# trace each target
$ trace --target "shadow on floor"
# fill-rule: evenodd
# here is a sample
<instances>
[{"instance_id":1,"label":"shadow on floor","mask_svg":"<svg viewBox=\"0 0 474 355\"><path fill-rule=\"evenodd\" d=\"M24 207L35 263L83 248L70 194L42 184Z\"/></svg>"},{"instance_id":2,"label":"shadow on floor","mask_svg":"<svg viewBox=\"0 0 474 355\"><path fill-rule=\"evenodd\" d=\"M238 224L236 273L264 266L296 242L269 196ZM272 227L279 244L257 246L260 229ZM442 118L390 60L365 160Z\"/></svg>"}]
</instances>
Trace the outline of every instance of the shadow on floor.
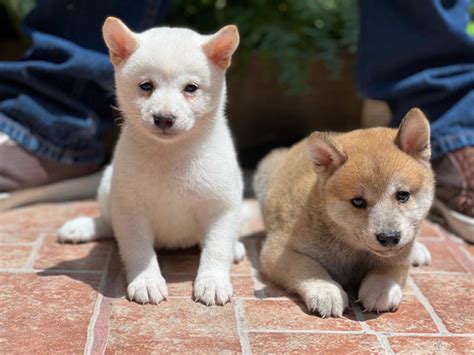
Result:
<instances>
[{"instance_id":1,"label":"shadow on floor","mask_svg":"<svg viewBox=\"0 0 474 355\"><path fill-rule=\"evenodd\" d=\"M109 262L102 272L96 271L100 275L106 272L100 286L95 282L87 282L88 278L83 277L84 273L90 273L90 270L70 270L71 263L77 263L81 265L86 265L91 256L98 253L95 249L101 247L100 242L90 250L89 254L82 259L70 260L59 263L39 273L38 276L64 275L87 284L105 297L112 298L124 298L126 294L126 280L124 268L119 256L117 245L113 245ZM174 250L158 250L157 252L163 274L169 286L175 283L193 282L197 273L199 262L200 249L195 247L186 249ZM263 299L269 297L290 301L297 305L304 314L312 315L297 295L290 294L272 283L263 276L257 275L265 287L261 290L254 290L254 294L257 299ZM247 257L254 270L260 270L258 255L265 237L264 231L260 231L240 238L246 247ZM344 315L348 320L358 321L353 310L348 310ZM378 318L378 314L367 314L366 319Z\"/></svg>"}]
</instances>

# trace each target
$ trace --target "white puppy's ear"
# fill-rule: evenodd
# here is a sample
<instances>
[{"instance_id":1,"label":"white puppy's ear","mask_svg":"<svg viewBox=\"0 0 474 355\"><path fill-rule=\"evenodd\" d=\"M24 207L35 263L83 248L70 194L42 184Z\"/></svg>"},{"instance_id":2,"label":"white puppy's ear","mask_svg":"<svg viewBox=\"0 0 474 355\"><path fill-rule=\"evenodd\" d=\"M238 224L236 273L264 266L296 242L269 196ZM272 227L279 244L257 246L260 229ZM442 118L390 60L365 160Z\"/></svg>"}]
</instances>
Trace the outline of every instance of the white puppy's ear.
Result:
<instances>
[{"instance_id":1,"label":"white puppy's ear","mask_svg":"<svg viewBox=\"0 0 474 355\"><path fill-rule=\"evenodd\" d=\"M401 150L417 159L420 159L425 161L429 161L431 156L430 137L430 124L426 117L420 109L416 108L412 108L404 117L399 127L395 142Z\"/></svg>"},{"instance_id":2,"label":"white puppy's ear","mask_svg":"<svg viewBox=\"0 0 474 355\"><path fill-rule=\"evenodd\" d=\"M327 134L319 132L313 132L308 139L307 144L310 156L315 165L316 171L331 174L346 161L347 157L337 144Z\"/></svg>"},{"instance_id":3,"label":"white puppy's ear","mask_svg":"<svg viewBox=\"0 0 474 355\"><path fill-rule=\"evenodd\" d=\"M111 61L114 65L117 65L127 58L136 50L138 43L136 36L120 19L113 17L108 17L105 21L102 30L104 40L109 50Z\"/></svg>"},{"instance_id":4,"label":"white puppy's ear","mask_svg":"<svg viewBox=\"0 0 474 355\"><path fill-rule=\"evenodd\" d=\"M227 69L230 65L232 56L239 44L239 33L237 27L234 25L228 25L219 30L216 34L212 35L211 39L206 42L203 46L204 51L208 57L214 64L218 66L222 69Z\"/></svg>"}]
</instances>

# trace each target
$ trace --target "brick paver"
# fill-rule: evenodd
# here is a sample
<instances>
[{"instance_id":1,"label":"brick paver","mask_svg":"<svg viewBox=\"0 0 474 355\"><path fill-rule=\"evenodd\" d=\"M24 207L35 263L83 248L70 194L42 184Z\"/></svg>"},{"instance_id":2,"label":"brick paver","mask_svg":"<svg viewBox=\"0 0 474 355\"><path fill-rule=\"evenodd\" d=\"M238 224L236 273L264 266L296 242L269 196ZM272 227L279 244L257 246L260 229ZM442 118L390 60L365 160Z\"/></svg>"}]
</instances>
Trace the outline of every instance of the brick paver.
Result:
<instances>
[{"instance_id":1,"label":"brick paver","mask_svg":"<svg viewBox=\"0 0 474 355\"><path fill-rule=\"evenodd\" d=\"M55 231L65 221L74 216L99 214L97 204L91 201L41 205L19 209L0 214L0 353L151 353L197 352L204 353L389 353L474 353L474 247L449 234L439 226L427 221L422 224L421 239L431 251L433 258L432 266L412 270L405 292L404 299L398 311L384 314L364 313L356 304L340 319L324 319L308 314L304 306L297 298L270 284L259 273L258 256L264 236L263 225L256 202L248 199L247 204L250 218L242 225L241 238L247 249L246 259L231 269L234 297L233 302L223 307L207 307L192 301L192 286L199 260L199 250L159 251L159 261L169 287L169 300L157 306L135 304L125 299L125 284L123 268L114 242L107 241L76 245L63 245L56 242Z\"/></svg>"}]
</instances>

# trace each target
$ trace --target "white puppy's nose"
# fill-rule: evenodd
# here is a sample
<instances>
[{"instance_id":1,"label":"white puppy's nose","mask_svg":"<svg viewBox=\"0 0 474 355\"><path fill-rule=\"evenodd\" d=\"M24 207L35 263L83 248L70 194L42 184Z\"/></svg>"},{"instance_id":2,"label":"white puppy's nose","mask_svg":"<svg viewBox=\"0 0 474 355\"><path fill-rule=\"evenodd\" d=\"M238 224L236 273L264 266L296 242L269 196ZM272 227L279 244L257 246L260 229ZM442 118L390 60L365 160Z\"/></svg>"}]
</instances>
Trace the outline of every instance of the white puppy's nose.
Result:
<instances>
[{"instance_id":1,"label":"white puppy's nose","mask_svg":"<svg viewBox=\"0 0 474 355\"><path fill-rule=\"evenodd\" d=\"M174 124L177 117L171 114L154 114L153 117L154 123L158 128L163 129L167 129L171 128Z\"/></svg>"}]
</instances>

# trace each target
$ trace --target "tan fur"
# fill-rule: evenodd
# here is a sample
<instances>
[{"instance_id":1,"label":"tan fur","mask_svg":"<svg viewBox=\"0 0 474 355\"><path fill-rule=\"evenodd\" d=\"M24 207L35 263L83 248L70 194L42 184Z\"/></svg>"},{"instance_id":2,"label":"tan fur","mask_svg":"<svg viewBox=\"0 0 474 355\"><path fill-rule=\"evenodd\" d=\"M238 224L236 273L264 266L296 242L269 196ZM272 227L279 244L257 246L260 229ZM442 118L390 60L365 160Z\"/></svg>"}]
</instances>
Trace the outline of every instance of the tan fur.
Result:
<instances>
[{"instance_id":1,"label":"tan fur","mask_svg":"<svg viewBox=\"0 0 474 355\"><path fill-rule=\"evenodd\" d=\"M273 152L260 163L253 185L261 205L267 231L267 236L261 255L262 272L271 280L302 297L310 310L324 316L341 316L348 303L344 289L358 288L360 284L359 297L367 310L385 311L397 308L401 298L401 288L406 278L410 263L409 259L418 225L427 213L433 197L433 174L426 158L429 154L429 125L424 144L415 155L402 151L396 129L378 128L359 130L341 134L319 134L295 144L288 152L282 151ZM387 255L378 255L371 248L379 249L374 233L377 225L400 225L405 229L398 249L387 251ZM325 169L314 162L315 151L321 145L324 153L327 145L333 154L340 154L340 158L327 159L341 165ZM390 189L392 185L399 189L409 190L412 194L407 203L402 204L393 197ZM351 205L351 199L362 195L369 203L367 210L360 210ZM427 122L420 110L411 110L410 115L423 122ZM398 134L420 136L426 135L425 131L413 131ZM398 290L400 284L399 298L387 294ZM427 125L418 124L415 129L424 129ZM324 163L325 155L321 154L317 158Z\"/></svg>"}]
</instances>

